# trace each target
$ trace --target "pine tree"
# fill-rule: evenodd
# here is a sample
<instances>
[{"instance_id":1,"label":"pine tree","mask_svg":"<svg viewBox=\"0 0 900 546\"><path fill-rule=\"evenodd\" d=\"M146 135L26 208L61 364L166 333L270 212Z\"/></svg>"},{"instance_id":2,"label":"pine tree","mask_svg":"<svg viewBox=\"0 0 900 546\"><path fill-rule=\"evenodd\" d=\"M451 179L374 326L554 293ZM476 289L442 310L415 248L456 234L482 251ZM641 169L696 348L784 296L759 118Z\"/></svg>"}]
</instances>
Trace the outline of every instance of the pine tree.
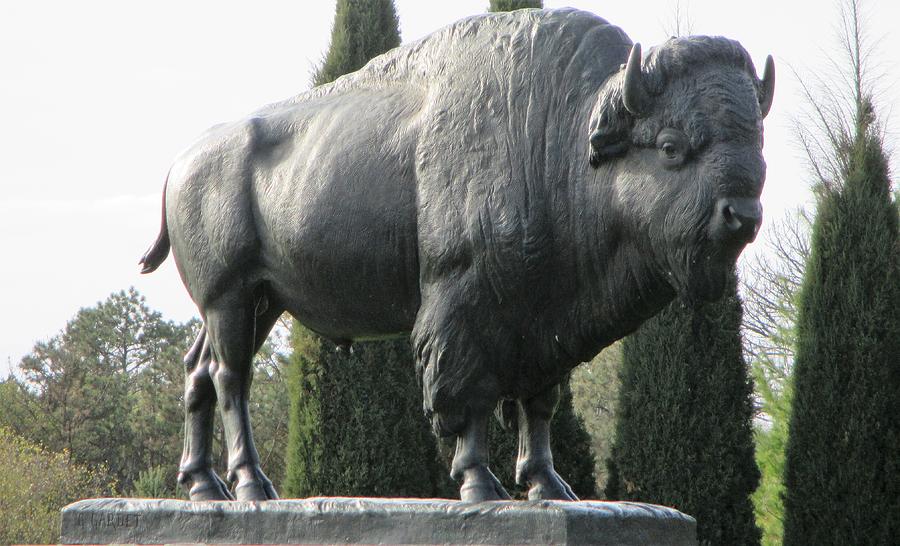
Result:
<instances>
[{"instance_id":1,"label":"pine tree","mask_svg":"<svg viewBox=\"0 0 900 546\"><path fill-rule=\"evenodd\" d=\"M15 411L3 411L0 422L34 443L39 443L54 451L68 451L74 462L89 466L103 465L126 492L141 471L151 466L163 465L167 467L170 488L175 489L176 466L181 450L183 372L182 355L188 348L197 327L194 323L180 325L163 319L161 315L147 306L144 297L132 288L111 295L94 306L80 309L57 336L37 343L18 365L18 371L26 383L16 386L17 380L9 378L4 394L14 395Z\"/></svg>"},{"instance_id":2,"label":"pine tree","mask_svg":"<svg viewBox=\"0 0 900 546\"><path fill-rule=\"evenodd\" d=\"M317 336L295 323L292 335L293 353L289 367L291 408L284 494L297 497L320 495L432 497L452 494L448 473L439 460L436 442L422 411L421 391L416 380L413 355L408 339L355 343L351 352ZM373 57L399 45L400 39L397 16L392 0L338 0L330 49L314 77L314 84L321 85L360 68Z\"/></svg>"},{"instance_id":3,"label":"pine tree","mask_svg":"<svg viewBox=\"0 0 900 546\"><path fill-rule=\"evenodd\" d=\"M754 461L752 426L752 386L742 352L740 331L742 308L736 293L736 276L722 300L689 309L676 301L625 340L616 440L608 467L610 474L605 496L614 500L640 501L672 506L696 518L698 538L702 545L759 545L760 532L755 523L750 495L759 483L759 472Z\"/></svg>"}]
</instances>

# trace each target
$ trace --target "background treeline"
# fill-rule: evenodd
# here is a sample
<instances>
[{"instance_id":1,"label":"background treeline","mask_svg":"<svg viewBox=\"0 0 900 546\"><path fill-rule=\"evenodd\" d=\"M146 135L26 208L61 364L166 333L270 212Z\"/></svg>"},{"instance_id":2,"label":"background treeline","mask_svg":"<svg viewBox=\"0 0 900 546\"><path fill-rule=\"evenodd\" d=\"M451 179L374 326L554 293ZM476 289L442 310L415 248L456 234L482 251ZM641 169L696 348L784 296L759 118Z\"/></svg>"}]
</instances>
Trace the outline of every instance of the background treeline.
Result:
<instances>
[{"instance_id":1,"label":"background treeline","mask_svg":"<svg viewBox=\"0 0 900 546\"><path fill-rule=\"evenodd\" d=\"M56 337L38 343L19 363L15 373L0 383L0 432L3 449L16 452L0 457L0 543L57 541L59 509L69 502L86 497L116 495L155 497L181 497L175 482L182 445L184 369L182 359L200 324L195 320L181 324L163 319L133 288L110 295L105 301L79 311ZM277 348L283 331L274 334L257 357L252 409L262 461L278 481L284 474L282 459L287 435L287 390L283 375L284 351ZM214 444L220 469L225 461L222 429L218 426ZM27 522L31 531L23 536L17 521Z\"/></svg>"}]
</instances>

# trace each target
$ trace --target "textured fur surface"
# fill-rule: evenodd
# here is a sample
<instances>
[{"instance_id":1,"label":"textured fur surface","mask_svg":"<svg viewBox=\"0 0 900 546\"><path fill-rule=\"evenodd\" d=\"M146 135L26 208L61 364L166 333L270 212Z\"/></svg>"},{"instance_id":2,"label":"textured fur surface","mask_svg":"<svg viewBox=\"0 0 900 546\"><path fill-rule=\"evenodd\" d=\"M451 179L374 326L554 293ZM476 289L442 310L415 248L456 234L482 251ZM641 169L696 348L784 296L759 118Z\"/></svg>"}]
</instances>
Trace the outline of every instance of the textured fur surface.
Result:
<instances>
[{"instance_id":1,"label":"textured fur surface","mask_svg":"<svg viewBox=\"0 0 900 546\"><path fill-rule=\"evenodd\" d=\"M622 106L622 70L633 44L620 29L589 13L567 10L530 10L473 17L378 57L357 72L283 102L267 106L246 119L214 128L177 161L169 176L165 221L181 276L202 313L235 292L247 293L246 306L264 297L272 313L287 310L312 329L339 341L411 334L424 392L425 409L442 435L459 433L471 411L485 412L501 398L528 398L554 385L565 372L631 331L676 295L709 297L746 242L720 241L708 228L717 199L732 195L757 199L762 186L760 86L745 50L725 39L676 39L651 52L643 70L654 108L640 120ZM691 153L678 168L659 164L655 140L664 126L686 133Z\"/></svg>"}]
</instances>

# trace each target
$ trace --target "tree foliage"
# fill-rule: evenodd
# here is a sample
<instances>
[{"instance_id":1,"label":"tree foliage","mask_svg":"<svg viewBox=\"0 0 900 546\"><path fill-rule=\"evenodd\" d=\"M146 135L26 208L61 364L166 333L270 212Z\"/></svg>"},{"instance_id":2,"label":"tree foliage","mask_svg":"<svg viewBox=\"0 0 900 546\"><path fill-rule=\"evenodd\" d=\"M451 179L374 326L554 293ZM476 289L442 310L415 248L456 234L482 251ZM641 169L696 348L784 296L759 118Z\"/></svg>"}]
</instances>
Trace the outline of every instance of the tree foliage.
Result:
<instances>
[{"instance_id":1,"label":"tree foliage","mask_svg":"<svg viewBox=\"0 0 900 546\"><path fill-rule=\"evenodd\" d=\"M619 379L622 357L621 343L617 343L605 349L590 362L577 367L572 373L570 383L573 396L573 409L582 420L591 442L591 452L594 458L594 473L597 491L603 491L608 479L606 463L610 456L615 434L615 425L618 411Z\"/></svg>"},{"instance_id":2,"label":"tree foliage","mask_svg":"<svg viewBox=\"0 0 900 546\"><path fill-rule=\"evenodd\" d=\"M23 380L7 379L2 402L16 408L12 415L0 415L0 422L32 441L46 446L52 451L67 451L76 462L90 466L103 465L123 488L128 489L141 470L158 465L171 464L174 484L174 464L180 455L182 369L181 357L195 329L195 324L180 325L163 320L160 314L148 308L142 296L132 289L116 293L95 306L81 309L58 336L37 343L17 366Z\"/></svg>"},{"instance_id":3,"label":"tree foliage","mask_svg":"<svg viewBox=\"0 0 900 546\"><path fill-rule=\"evenodd\" d=\"M813 230L812 255L803 289L799 315L794 399L785 477L786 495L785 544L885 544L900 535L900 406L897 395L900 390L900 288L900 240L897 229L897 213L889 197L887 167L880 140L866 124L861 124L855 142L848 151L848 167L843 187L822 197Z\"/></svg>"},{"instance_id":4,"label":"tree foliage","mask_svg":"<svg viewBox=\"0 0 900 546\"><path fill-rule=\"evenodd\" d=\"M8 428L0 426L0 544L43 543L55 543L58 539L61 507L81 498L115 494L115 485L103 468L91 468L74 463L68 452L52 452L23 438Z\"/></svg>"},{"instance_id":5,"label":"tree foliage","mask_svg":"<svg viewBox=\"0 0 900 546\"><path fill-rule=\"evenodd\" d=\"M744 349L752 368L759 411L755 433L756 443L756 461L761 473L760 485L752 496L757 523L762 531L763 546L779 546L783 539L783 474L793 389L792 377L796 340L795 330L799 292L809 254L809 229L811 220L804 210L795 210L769 228L767 252L757 254L744 266L742 288L744 299Z\"/></svg>"},{"instance_id":6,"label":"tree foliage","mask_svg":"<svg viewBox=\"0 0 900 546\"><path fill-rule=\"evenodd\" d=\"M493 12L504 12L527 8L542 8L543 4L542 0L490 0L488 11Z\"/></svg>"},{"instance_id":7,"label":"tree foliage","mask_svg":"<svg viewBox=\"0 0 900 546\"><path fill-rule=\"evenodd\" d=\"M150 309L142 296L132 289L115 293L92 307L81 308L58 335L39 343L18 363L18 377L11 377L0 383L0 425L54 452L66 452L73 462L93 468L103 468L124 492L140 490L136 482L144 472L146 485L150 470L165 477L157 490L173 495L179 491L175 482L182 446L184 368L181 357L195 337L199 323L194 320L181 325L164 319L159 313ZM254 422L264 463L277 453L279 463L287 437L286 388L280 376L281 365L275 345L267 343L256 362L258 370L251 397ZM224 447L220 433L214 445L220 469L225 465ZM279 464L274 466L273 479L277 484L282 475Z\"/></svg>"},{"instance_id":8,"label":"tree foliage","mask_svg":"<svg viewBox=\"0 0 900 546\"><path fill-rule=\"evenodd\" d=\"M752 386L741 350L741 303L736 294L735 281L720 301L689 309L675 302L623 341L624 357L616 438L609 469L611 474L606 489L607 498L647 502L672 506L695 517L698 523L698 538L702 544L724 545L759 544L760 533L755 524L750 496L759 481L759 472L755 464L751 424L753 413L751 397Z\"/></svg>"},{"instance_id":9,"label":"tree foliage","mask_svg":"<svg viewBox=\"0 0 900 546\"><path fill-rule=\"evenodd\" d=\"M169 489L167 476L165 467L161 466L155 466L140 472L137 479L133 482L133 488L129 496L136 498L176 498L178 493Z\"/></svg>"},{"instance_id":10,"label":"tree foliage","mask_svg":"<svg viewBox=\"0 0 900 546\"><path fill-rule=\"evenodd\" d=\"M393 0L338 0L331 35L331 44L322 64L316 71L313 78L313 85L328 84L343 75L358 70L372 58L400 44L399 22Z\"/></svg>"},{"instance_id":11,"label":"tree foliage","mask_svg":"<svg viewBox=\"0 0 900 546\"><path fill-rule=\"evenodd\" d=\"M586 428L584 420L574 410L571 377L561 381L561 397L556 411L551 422L551 447L555 469L572 488L576 495L583 500L596 498L597 486L594 473L595 457L591 447L591 438ZM515 469L518 452L518 432L516 427L504 428L498 418L490 424L489 446L491 467L492 471L514 498L527 499L527 488L515 485ZM449 468L452 452L448 443L445 448L445 460Z\"/></svg>"},{"instance_id":12,"label":"tree foliage","mask_svg":"<svg viewBox=\"0 0 900 546\"><path fill-rule=\"evenodd\" d=\"M366 342L355 344L351 355L341 352L336 345L295 324L292 331L293 351L290 364L291 418L287 458L286 495L294 497L323 496L380 496L425 497L446 496L450 490L448 473L439 460L436 441L423 414L408 342Z\"/></svg>"},{"instance_id":13,"label":"tree foliage","mask_svg":"<svg viewBox=\"0 0 900 546\"><path fill-rule=\"evenodd\" d=\"M562 393L558 408L551 423L551 444L555 468L571 487L580 499L596 499L596 481L594 471L595 457L591 449L591 438L587 431L584 421L574 410L573 397L571 386L571 379L568 378L561 383Z\"/></svg>"},{"instance_id":14,"label":"tree foliage","mask_svg":"<svg viewBox=\"0 0 900 546\"><path fill-rule=\"evenodd\" d=\"M845 4L843 46L847 93L832 84L819 97L807 86L821 140L808 131L806 144L819 184L818 210L812 229L811 255L802 287L798 314L793 403L785 468L785 545L826 544L890 544L900 535L900 396L900 282L900 237L897 208L892 199L888 165L865 71L866 50L861 26L859 2L851 1Z\"/></svg>"}]
</instances>

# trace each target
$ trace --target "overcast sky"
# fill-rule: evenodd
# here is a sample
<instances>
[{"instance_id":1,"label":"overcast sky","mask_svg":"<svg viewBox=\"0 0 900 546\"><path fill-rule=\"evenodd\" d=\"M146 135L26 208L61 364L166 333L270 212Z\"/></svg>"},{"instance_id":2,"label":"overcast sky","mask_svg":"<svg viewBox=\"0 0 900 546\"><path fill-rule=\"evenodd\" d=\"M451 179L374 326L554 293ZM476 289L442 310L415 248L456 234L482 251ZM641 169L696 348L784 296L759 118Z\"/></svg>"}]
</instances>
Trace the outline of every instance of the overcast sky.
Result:
<instances>
[{"instance_id":1,"label":"overcast sky","mask_svg":"<svg viewBox=\"0 0 900 546\"><path fill-rule=\"evenodd\" d=\"M308 89L311 71L328 46L334 1L151 1L4 1L0 6L0 299L0 378L38 341L56 335L80 307L93 305L113 292L134 285L165 318L183 321L197 314L170 259L153 275L139 276L137 260L157 235L162 184L173 158L208 127ZM809 201L808 180L791 134L792 116L802 103L790 65L808 77L828 67L822 52L835 51L836 3L821 1L755 1L685 0L696 33L724 35L738 40L748 49L760 71L767 53L775 56L778 73L774 106L766 122L766 158L770 168L763 198L767 218L778 218L784 210ZM599 14L648 47L667 38L673 0L544 2L546 7L574 6ZM878 59L885 90L882 115L899 106L900 38L894 28L900 17L897 1L868 0L870 35L882 39ZM420 1L397 0L403 42L414 40L458 19L484 11L489 0ZM896 133L896 116L890 116L887 127Z\"/></svg>"}]
</instances>

